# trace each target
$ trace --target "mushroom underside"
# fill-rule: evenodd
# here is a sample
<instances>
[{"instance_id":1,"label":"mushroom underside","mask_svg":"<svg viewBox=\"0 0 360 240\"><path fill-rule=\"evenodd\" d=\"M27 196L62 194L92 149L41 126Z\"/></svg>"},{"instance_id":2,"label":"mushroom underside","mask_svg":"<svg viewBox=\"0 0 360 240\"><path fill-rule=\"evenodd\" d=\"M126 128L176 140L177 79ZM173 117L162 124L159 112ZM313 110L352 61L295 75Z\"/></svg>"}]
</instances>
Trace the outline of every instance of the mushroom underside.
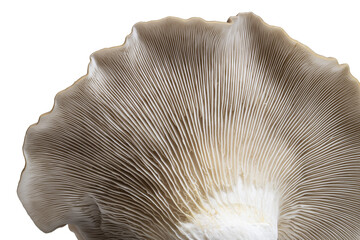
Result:
<instances>
[{"instance_id":1,"label":"mushroom underside","mask_svg":"<svg viewBox=\"0 0 360 240\"><path fill-rule=\"evenodd\" d=\"M196 18L185 20L171 18L136 24L122 46L101 50L92 54L87 75L56 96L52 111L41 116L38 123L28 129L23 146L26 165L21 177L18 189L19 198L35 224L45 233L67 224L80 240L105 239L213 239L360 239L360 124L359 85L346 65L339 65L336 60L319 56L303 45L288 37L282 29L265 24L260 18L252 14L240 14L226 23L209 22Z\"/></svg>"}]
</instances>

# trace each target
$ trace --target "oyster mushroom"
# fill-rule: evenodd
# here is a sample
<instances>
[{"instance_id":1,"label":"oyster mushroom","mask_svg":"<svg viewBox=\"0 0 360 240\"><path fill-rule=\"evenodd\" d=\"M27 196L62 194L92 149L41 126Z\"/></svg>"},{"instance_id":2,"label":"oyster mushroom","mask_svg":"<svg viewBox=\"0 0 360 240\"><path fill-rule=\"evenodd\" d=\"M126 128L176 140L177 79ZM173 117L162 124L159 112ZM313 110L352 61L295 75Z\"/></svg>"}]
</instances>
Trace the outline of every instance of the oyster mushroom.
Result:
<instances>
[{"instance_id":1,"label":"oyster mushroom","mask_svg":"<svg viewBox=\"0 0 360 240\"><path fill-rule=\"evenodd\" d=\"M303 45L289 38L282 29L267 25L255 14L240 14L226 23L209 22L196 18L185 20L171 18L136 24L122 46L102 50L92 53L87 75L56 96L52 111L41 116L38 123L27 129L24 145L26 164L18 188L19 198L35 224L44 232L50 232L68 223L79 239L165 239L360 239L360 95L358 82L349 72L348 66L338 64L336 60L319 56Z\"/></svg>"}]
</instances>

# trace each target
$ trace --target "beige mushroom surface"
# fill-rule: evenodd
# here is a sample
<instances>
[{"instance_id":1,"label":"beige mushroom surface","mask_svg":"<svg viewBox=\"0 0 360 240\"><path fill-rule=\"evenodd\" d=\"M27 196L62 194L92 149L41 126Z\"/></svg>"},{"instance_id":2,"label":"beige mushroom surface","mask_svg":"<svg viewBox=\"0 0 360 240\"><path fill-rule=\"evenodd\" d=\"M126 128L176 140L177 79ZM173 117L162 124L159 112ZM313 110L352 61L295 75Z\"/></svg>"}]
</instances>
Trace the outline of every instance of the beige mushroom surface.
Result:
<instances>
[{"instance_id":1,"label":"beige mushroom surface","mask_svg":"<svg viewBox=\"0 0 360 240\"><path fill-rule=\"evenodd\" d=\"M212 240L319 239L355 240L360 238L360 92L358 81L349 73L348 65L339 65L336 60L319 56L305 46L289 37L282 29L265 24L257 15L246 13L232 17L226 22L207 22L198 18L184 20L172 17L144 23L137 23L123 45L98 51L92 54L87 74L55 97L54 109L40 117L39 122L28 129L23 146L26 163L18 188L19 198L37 227L46 233L68 224L80 240L147 239L145 240L208 239Z\"/></svg>"}]
</instances>

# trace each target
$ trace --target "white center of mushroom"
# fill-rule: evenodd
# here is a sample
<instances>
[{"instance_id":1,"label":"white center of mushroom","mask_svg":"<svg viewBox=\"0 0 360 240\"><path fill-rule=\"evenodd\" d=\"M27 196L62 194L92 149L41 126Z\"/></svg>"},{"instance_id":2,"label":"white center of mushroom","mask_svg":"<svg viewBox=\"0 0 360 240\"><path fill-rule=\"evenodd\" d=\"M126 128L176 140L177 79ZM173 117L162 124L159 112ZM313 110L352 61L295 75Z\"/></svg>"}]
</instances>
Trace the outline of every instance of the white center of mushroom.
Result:
<instances>
[{"instance_id":1,"label":"white center of mushroom","mask_svg":"<svg viewBox=\"0 0 360 240\"><path fill-rule=\"evenodd\" d=\"M193 219L189 222L180 223L179 227L180 231L190 239L227 240L227 239L238 240L268 240L277 239L278 202L276 198L276 194L272 190L264 188L258 188L249 184L245 184L240 178L236 186L229 192L218 192L204 204L204 208L200 212L193 214Z\"/></svg>"}]
</instances>

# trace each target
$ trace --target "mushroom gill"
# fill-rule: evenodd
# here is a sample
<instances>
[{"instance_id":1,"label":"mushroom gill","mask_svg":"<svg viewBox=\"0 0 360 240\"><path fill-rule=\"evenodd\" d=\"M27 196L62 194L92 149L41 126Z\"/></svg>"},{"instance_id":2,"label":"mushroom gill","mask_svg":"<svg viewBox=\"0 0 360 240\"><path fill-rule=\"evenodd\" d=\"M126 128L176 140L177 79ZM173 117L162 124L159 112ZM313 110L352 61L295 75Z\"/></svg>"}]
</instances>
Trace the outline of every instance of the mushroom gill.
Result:
<instances>
[{"instance_id":1,"label":"mushroom gill","mask_svg":"<svg viewBox=\"0 0 360 240\"><path fill-rule=\"evenodd\" d=\"M19 198L35 224L45 233L68 224L80 240L111 239L145 239L150 240L193 239L230 240L243 239L339 239L354 240L360 238L360 94L359 83L349 72L348 66L338 64L336 60L319 56L303 45L288 37L282 29L265 24L260 18L250 13L231 17L227 23L209 22L196 18L185 20L171 17L160 20L136 24L122 46L101 50L92 54L87 74L67 89L57 94L52 111L41 116L38 123L28 128L23 147L26 163L18 188Z\"/></svg>"}]
</instances>

